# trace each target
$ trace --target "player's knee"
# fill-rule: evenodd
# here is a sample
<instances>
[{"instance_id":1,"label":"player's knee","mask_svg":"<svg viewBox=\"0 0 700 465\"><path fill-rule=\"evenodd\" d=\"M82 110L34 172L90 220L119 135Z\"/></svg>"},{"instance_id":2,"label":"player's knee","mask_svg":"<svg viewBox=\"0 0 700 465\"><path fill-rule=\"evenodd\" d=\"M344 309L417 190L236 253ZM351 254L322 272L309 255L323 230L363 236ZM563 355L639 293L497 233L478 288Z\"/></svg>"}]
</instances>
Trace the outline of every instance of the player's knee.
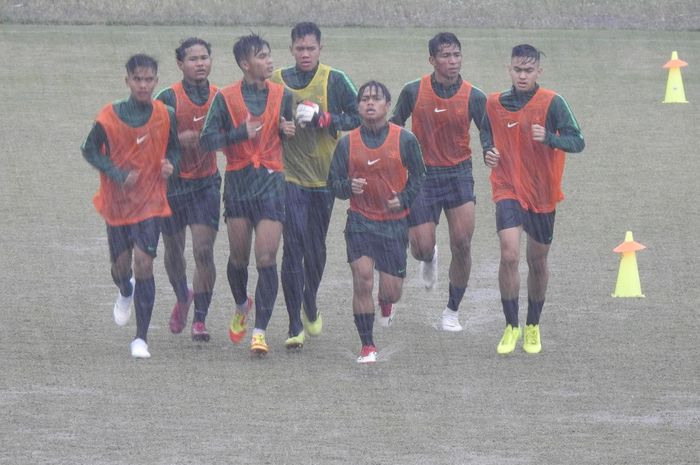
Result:
<instances>
[{"instance_id":1,"label":"player's knee","mask_svg":"<svg viewBox=\"0 0 700 465\"><path fill-rule=\"evenodd\" d=\"M435 244L426 242L419 242L415 243L415 246L412 242L411 247L411 253L414 258L421 261L431 261L433 257L434 253L434 248Z\"/></svg>"},{"instance_id":2,"label":"player's knee","mask_svg":"<svg viewBox=\"0 0 700 465\"><path fill-rule=\"evenodd\" d=\"M505 249L501 251L501 266L508 268L518 268L519 256L518 251L515 249Z\"/></svg>"},{"instance_id":3,"label":"player's knee","mask_svg":"<svg viewBox=\"0 0 700 465\"><path fill-rule=\"evenodd\" d=\"M148 255L144 254L134 254L134 273L137 279L142 279L151 277L153 274L153 258Z\"/></svg>"},{"instance_id":4,"label":"player's knee","mask_svg":"<svg viewBox=\"0 0 700 465\"><path fill-rule=\"evenodd\" d=\"M466 257L470 256L471 252L471 238L467 236L462 236L464 237L457 238L451 242L451 251L453 256Z\"/></svg>"},{"instance_id":5,"label":"player's knee","mask_svg":"<svg viewBox=\"0 0 700 465\"><path fill-rule=\"evenodd\" d=\"M265 251L266 252L261 252L256 255L256 266L259 268L264 268L276 265L276 253Z\"/></svg>"},{"instance_id":6,"label":"player's knee","mask_svg":"<svg viewBox=\"0 0 700 465\"><path fill-rule=\"evenodd\" d=\"M213 242L207 242L205 243L199 243L194 245L193 250L193 254L195 262L198 266L208 266L212 264L214 260L213 251Z\"/></svg>"},{"instance_id":7,"label":"player's knee","mask_svg":"<svg viewBox=\"0 0 700 465\"><path fill-rule=\"evenodd\" d=\"M363 273L355 276L353 280L354 290L356 294L361 295L367 294L371 294L373 285L373 275L369 273Z\"/></svg>"}]
</instances>

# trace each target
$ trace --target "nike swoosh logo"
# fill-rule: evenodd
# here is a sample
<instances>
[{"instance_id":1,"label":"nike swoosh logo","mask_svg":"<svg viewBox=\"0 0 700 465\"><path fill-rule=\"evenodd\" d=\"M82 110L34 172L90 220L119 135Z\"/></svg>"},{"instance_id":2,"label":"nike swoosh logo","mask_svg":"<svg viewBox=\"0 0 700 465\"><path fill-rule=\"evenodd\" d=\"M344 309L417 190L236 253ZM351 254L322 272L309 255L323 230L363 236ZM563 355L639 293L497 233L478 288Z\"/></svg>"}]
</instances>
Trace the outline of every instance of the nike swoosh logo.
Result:
<instances>
[{"instance_id":1,"label":"nike swoosh logo","mask_svg":"<svg viewBox=\"0 0 700 465\"><path fill-rule=\"evenodd\" d=\"M369 166L373 165L379 161L380 161L380 159L377 159L373 160L368 160L367 163Z\"/></svg>"},{"instance_id":2,"label":"nike swoosh logo","mask_svg":"<svg viewBox=\"0 0 700 465\"><path fill-rule=\"evenodd\" d=\"M146 135L139 137L136 139L136 143L140 145L148 136L148 134L146 134Z\"/></svg>"},{"instance_id":3,"label":"nike swoosh logo","mask_svg":"<svg viewBox=\"0 0 700 465\"><path fill-rule=\"evenodd\" d=\"M434 112L437 113L439 113L447 111L447 109L442 109L434 108Z\"/></svg>"},{"instance_id":4,"label":"nike swoosh logo","mask_svg":"<svg viewBox=\"0 0 700 465\"><path fill-rule=\"evenodd\" d=\"M511 128L517 125L519 123L517 122L509 122L508 124L507 122L507 127L510 128Z\"/></svg>"},{"instance_id":5,"label":"nike swoosh logo","mask_svg":"<svg viewBox=\"0 0 700 465\"><path fill-rule=\"evenodd\" d=\"M198 117L194 116L193 119L194 122L197 122L205 118L207 116L205 115Z\"/></svg>"}]
</instances>

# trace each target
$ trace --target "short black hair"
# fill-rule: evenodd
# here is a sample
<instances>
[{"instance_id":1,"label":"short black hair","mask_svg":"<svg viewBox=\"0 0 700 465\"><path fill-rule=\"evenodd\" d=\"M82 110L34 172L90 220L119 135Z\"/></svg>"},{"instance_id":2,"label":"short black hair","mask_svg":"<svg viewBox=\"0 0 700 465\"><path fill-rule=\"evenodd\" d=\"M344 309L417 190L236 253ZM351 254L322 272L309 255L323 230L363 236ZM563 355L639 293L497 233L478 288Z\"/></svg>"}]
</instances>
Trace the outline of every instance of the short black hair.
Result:
<instances>
[{"instance_id":1,"label":"short black hair","mask_svg":"<svg viewBox=\"0 0 700 465\"><path fill-rule=\"evenodd\" d=\"M195 45L202 45L207 49L207 53L211 56L211 44L202 39L195 37L190 37L181 41L179 47L175 49L176 59L179 61L183 61L185 58L187 49Z\"/></svg>"},{"instance_id":2,"label":"short black hair","mask_svg":"<svg viewBox=\"0 0 700 465\"><path fill-rule=\"evenodd\" d=\"M450 32L442 32L435 35L428 43L428 48L430 56L435 57L439 52L441 48L445 45L456 45L461 51L461 44L456 35Z\"/></svg>"},{"instance_id":3,"label":"short black hair","mask_svg":"<svg viewBox=\"0 0 700 465\"><path fill-rule=\"evenodd\" d=\"M158 68L158 64L156 60L152 57L143 53L139 53L131 56L128 60L125 65L127 73L133 74L137 68L141 67L145 68L149 68L153 70L155 74L157 74Z\"/></svg>"},{"instance_id":4,"label":"short black hair","mask_svg":"<svg viewBox=\"0 0 700 465\"><path fill-rule=\"evenodd\" d=\"M544 54L538 49L531 45L527 44L520 44L512 48L511 58L524 58L526 62L533 62L537 63Z\"/></svg>"},{"instance_id":5,"label":"short black hair","mask_svg":"<svg viewBox=\"0 0 700 465\"><path fill-rule=\"evenodd\" d=\"M313 22L300 22L295 25L291 32L291 38L292 42L293 42L308 35L314 35L320 44L321 38L321 32L318 26Z\"/></svg>"},{"instance_id":6,"label":"short black hair","mask_svg":"<svg viewBox=\"0 0 700 465\"><path fill-rule=\"evenodd\" d=\"M234 44L233 47L233 54L236 61L240 68L242 62L251 56L255 56L266 47L270 49L269 43L258 34L252 33L245 36L240 36Z\"/></svg>"},{"instance_id":7,"label":"short black hair","mask_svg":"<svg viewBox=\"0 0 700 465\"><path fill-rule=\"evenodd\" d=\"M389 90L386 85L378 81L374 80L370 80L359 87L357 94L357 102L359 103L365 90L369 89L371 96L372 92L377 93L380 91L384 96L388 104L391 102L391 95Z\"/></svg>"}]
</instances>

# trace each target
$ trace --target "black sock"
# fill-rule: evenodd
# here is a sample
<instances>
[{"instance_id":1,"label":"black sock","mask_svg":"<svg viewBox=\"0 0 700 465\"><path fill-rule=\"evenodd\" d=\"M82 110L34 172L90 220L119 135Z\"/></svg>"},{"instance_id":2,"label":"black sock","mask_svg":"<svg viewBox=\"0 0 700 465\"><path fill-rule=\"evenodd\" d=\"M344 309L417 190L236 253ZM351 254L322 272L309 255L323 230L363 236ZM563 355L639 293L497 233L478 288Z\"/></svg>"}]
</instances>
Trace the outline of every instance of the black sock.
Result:
<instances>
[{"instance_id":1,"label":"black sock","mask_svg":"<svg viewBox=\"0 0 700 465\"><path fill-rule=\"evenodd\" d=\"M511 300L506 300L502 299L503 312L506 319L506 323L510 325L514 328L518 327L518 308L519 310L518 298Z\"/></svg>"},{"instance_id":2,"label":"black sock","mask_svg":"<svg viewBox=\"0 0 700 465\"><path fill-rule=\"evenodd\" d=\"M449 297L447 306L450 310L457 311L465 293L466 287L462 288L456 287L450 281L449 286Z\"/></svg>"},{"instance_id":3,"label":"black sock","mask_svg":"<svg viewBox=\"0 0 700 465\"><path fill-rule=\"evenodd\" d=\"M544 301L539 302L535 302L529 299L528 300L528 308L526 324L529 325L538 325L539 323L540 317L544 303Z\"/></svg>"},{"instance_id":4,"label":"black sock","mask_svg":"<svg viewBox=\"0 0 700 465\"><path fill-rule=\"evenodd\" d=\"M208 311L212 298L213 292L203 292L201 293L194 293L194 301L195 309L193 322L204 322L206 318Z\"/></svg>"},{"instance_id":5,"label":"black sock","mask_svg":"<svg viewBox=\"0 0 700 465\"><path fill-rule=\"evenodd\" d=\"M364 313L360 314L355 314L354 316L355 324L363 346L370 345L374 345L373 340L373 333L374 313Z\"/></svg>"},{"instance_id":6,"label":"black sock","mask_svg":"<svg viewBox=\"0 0 700 465\"><path fill-rule=\"evenodd\" d=\"M247 298L247 293L248 271L247 267L239 268L235 268L231 262L228 262L227 269L227 274L228 280L232 294L237 305L240 305L246 302Z\"/></svg>"},{"instance_id":7,"label":"black sock","mask_svg":"<svg viewBox=\"0 0 700 465\"><path fill-rule=\"evenodd\" d=\"M255 308L256 312L255 323L255 328L265 330L271 317L278 291L279 284L276 265L266 267L257 269L258 273L258 280L256 288L255 301Z\"/></svg>"},{"instance_id":8,"label":"black sock","mask_svg":"<svg viewBox=\"0 0 700 465\"><path fill-rule=\"evenodd\" d=\"M136 283L134 297L135 310L137 326L136 337L147 341L147 334L151 319L155 298L155 281L153 275L149 278L143 279L136 279Z\"/></svg>"}]
</instances>

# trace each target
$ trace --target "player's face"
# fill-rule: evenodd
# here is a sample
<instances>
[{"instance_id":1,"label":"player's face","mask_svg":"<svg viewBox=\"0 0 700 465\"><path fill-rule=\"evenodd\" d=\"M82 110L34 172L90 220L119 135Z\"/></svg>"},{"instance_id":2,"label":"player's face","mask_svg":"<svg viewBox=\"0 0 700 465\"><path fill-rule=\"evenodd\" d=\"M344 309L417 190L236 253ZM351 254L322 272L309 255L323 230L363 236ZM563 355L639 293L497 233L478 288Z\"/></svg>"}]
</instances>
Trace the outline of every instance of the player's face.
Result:
<instances>
[{"instance_id":1,"label":"player's face","mask_svg":"<svg viewBox=\"0 0 700 465\"><path fill-rule=\"evenodd\" d=\"M444 81L452 82L457 79L461 70L462 58L462 53L460 47L455 44L446 44L441 46L436 55L429 58L429 62L434 68L435 75L439 82Z\"/></svg>"},{"instance_id":2,"label":"player's face","mask_svg":"<svg viewBox=\"0 0 700 465\"><path fill-rule=\"evenodd\" d=\"M196 44L185 50L185 56L182 61L177 60L177 65L182 72L184 80L191 83L200 83L205 81L208 77L211 71L212 59L204 45Z\"/></svg>"},{"instance_id":3,"label":"player's face","mask_svg":"<svg viewBox=\"0 0 700 465\"><path fill-rule=\"evenodd\" d=\"M358 106L358 111L364 122L371 123L385 121L390 107L390 103L386 99L381 89L377 88L367 87L360 98Z\"/></svg>"},{"instance_id":4,"label":"player's face","mask_svg":"<svg viewBox=\"0 0 700 465\"><path fill-rule=\"evenodd\" d=\"M257 53L248 57L242 64L244 70L251 79L262 81L269 78L272 74L274 67L269 47L265 46Z\"/></svg>"},{"instance_id":5,"label":"player's face","mask_svg":"<svg viewBox=\"0 0 700 465\"><path fill-rule=\"evenodd\" d=\"M154 69L146 67L137 67L132 73L128 73L126 77L126 84L130 89L132 97L139 103L150 103L152 99L152 94L158 82L158 79Z\"/></svg>"},{"instance_id":6,"label":"player's face","mask_svg":"<svg viewBox=\"0 0 700 465\"><path fill-rule=\"evenodd\" d=\"M302 71L307 72L313 70L318 64L322 47L314 34L308 34L301 38L296 39L290 47L291 52L295 60L297 67Z\"/></svg>"},{"instance_id":7,"label":"player's face","mask_svg":"<svg viewBox=\"0 0 700 465\"><path fill-rule=\"evenodd\" d=\"M539 66L539 62L525 57L513 57L508 68L513 85L518 92L528 92L533 90L542 71L542 70Z\"/></svg>"}]
</instances>

